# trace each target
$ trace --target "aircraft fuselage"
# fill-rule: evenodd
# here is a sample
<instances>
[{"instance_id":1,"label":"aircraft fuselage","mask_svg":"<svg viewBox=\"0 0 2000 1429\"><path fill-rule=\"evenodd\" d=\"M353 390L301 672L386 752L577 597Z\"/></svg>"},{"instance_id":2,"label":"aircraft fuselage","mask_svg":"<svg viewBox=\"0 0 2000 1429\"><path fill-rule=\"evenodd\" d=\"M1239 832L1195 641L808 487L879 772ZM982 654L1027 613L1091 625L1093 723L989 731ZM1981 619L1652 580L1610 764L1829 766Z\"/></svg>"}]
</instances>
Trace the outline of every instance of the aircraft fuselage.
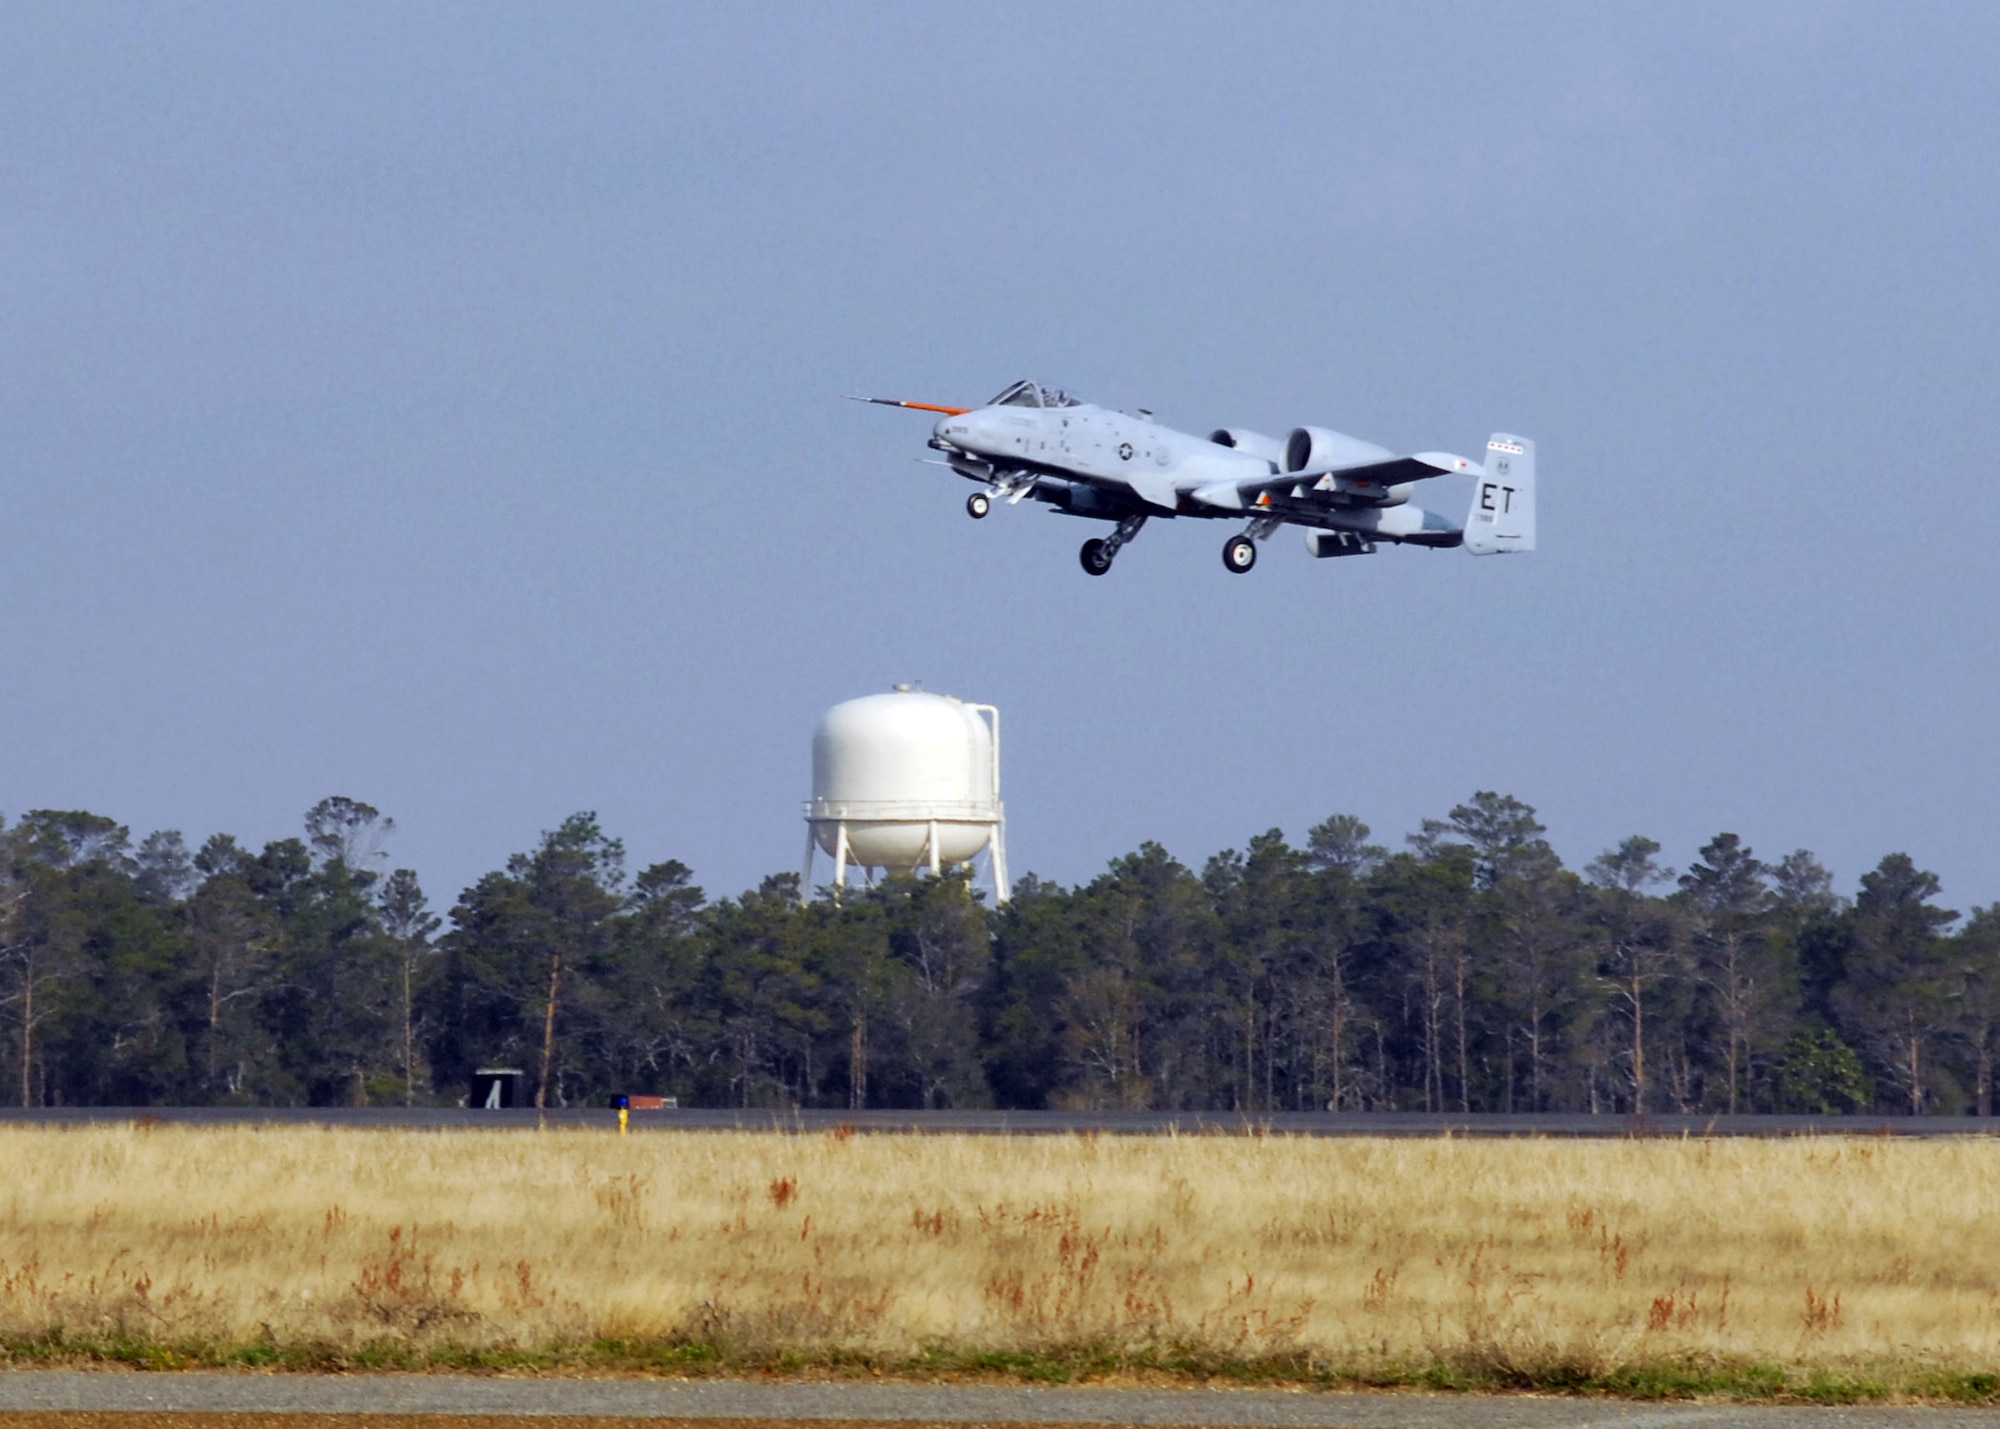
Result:
<instances>
[{"instance_id":1,"label":"aircraft fuselage","mask_svg":"<svg viewBox=\"0 0 2000 1429\"><path fill-rule=\"evenodd\" d=\"M995 499L1015 503L1031 498L1067 514L1112 522L1118 527L1106 540L1087 542L1081 556L1085 569L1099 575L1152 516L1247 520L1245 531L1225 544L1224 564L1240 574L1256 562L1255 544L1285 523L1307 528L1309 550L1316 556L1368 554L1382 541L1437 547L1468 545L1466 526L1409 503L1418 481L1449 474L1467 473L1482 482L1467 520L1479 528L1474 554L1533 549L1533 444L1499 433L1488 443L1503 479L1511 461L1522 483L1518 513L1510 506L1495 519L1492 499L1513 503L1516 488L1491 481L1480 463L1439 451L1400 457L1383 446L1319 427L1296 428L1283 440L1233 428L1202 437L1161 425L1147 413L1109 410L1024 380L981 407L963 409L874 398L865 400L943 413L929 441L953 470L985 488L966 501L970 515L984 518Z\"/></svg>"}]
</instances>

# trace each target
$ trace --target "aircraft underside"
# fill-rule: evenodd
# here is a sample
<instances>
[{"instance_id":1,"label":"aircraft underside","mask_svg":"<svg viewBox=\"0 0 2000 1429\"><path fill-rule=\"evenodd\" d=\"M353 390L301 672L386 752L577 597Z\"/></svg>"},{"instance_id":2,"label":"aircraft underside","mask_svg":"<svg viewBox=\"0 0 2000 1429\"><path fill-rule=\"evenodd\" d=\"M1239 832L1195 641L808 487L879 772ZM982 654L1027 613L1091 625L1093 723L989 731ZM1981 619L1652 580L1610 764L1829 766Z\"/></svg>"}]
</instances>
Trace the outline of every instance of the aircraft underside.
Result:
<instances>
[{"instance_id":1,"label":"aircraft underside","mask_svg":"<svg viewBox=\"0 0 2000 1429\"><path fill-rule=\"evenodd\" d=\"M968 497L965 508L974 519L985 519L995 499L1015 504L1027 499L1046 504L1057 513L1114 524L1110 537L1087 540L1078 554L1081 567L1092 576L1106 574L1119 551L1152 519L1241 520L1245 513L1202 505L1183 494L1172 511L1147 501L1121 486L1080 481L1071 472L1061 474L1028 466L1004 469L958 459L948 463L954 471L985 488ZM1270 498L1251 517L1244 531L1224 543L1224 565L1234 573L1245 573L1256 564L1257 544L1287 524L1309 529L1308 549L1317 557L1373 554L1379 542L1451 549L1464 544L1461 530L1421 530L1403 534L1366 529L1367 508L1354 512Z\"/></svg>"}]
</instances>

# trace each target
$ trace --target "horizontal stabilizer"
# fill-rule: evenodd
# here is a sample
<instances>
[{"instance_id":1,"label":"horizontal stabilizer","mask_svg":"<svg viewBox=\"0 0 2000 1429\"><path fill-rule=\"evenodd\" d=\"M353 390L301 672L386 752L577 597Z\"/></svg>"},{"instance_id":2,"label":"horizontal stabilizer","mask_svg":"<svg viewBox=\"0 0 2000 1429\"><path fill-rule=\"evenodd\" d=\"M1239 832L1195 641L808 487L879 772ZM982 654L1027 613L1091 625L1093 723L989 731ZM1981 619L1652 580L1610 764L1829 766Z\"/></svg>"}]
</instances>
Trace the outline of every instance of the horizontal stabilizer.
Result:
<instances>
[{"instance_id":1,"label":"horizontal stabilizer","mask_svg":"<svg viewBox=\"0 0 2000 1429\"><path fill-rule=\"evenodd\" d=\"M1412 459L1434 469L1435 474L1465 474L1480 476L1484 475L1484 468L1479 463L1455 454L1440 452L1421 452Z\"/></svg>"}]
</instances>

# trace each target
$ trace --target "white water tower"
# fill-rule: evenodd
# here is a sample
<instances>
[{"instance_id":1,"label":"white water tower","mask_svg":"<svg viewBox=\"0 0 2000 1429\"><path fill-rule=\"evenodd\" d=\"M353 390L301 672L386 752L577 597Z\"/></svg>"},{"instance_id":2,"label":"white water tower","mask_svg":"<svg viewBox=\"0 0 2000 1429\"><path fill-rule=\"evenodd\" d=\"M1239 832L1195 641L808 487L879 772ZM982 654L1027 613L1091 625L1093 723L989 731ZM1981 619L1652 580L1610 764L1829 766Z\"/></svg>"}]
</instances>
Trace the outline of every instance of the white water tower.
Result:
<instances>
[{"instance_id":1,"label":"white water tower","mask_svg":"<svg viewBox=\"0 0 2000 1429\"><path fill-rule=\"evenodd\" d=\"M811 897L814 854L822 851L834 858L834 887L844 888L848 866L860 867L872 883L873 870L909 874L926 867L936 875L947 865L970 865L979 853L987 851L996 902L1006 902L1009 888L1004 852L1004 808L999 797L999 718L997 709L899 685L892 692L862 697L834 706L821 720L813 740L813 796L805 808L808 839L801 895Z\"/></svg>"}]
</instances>

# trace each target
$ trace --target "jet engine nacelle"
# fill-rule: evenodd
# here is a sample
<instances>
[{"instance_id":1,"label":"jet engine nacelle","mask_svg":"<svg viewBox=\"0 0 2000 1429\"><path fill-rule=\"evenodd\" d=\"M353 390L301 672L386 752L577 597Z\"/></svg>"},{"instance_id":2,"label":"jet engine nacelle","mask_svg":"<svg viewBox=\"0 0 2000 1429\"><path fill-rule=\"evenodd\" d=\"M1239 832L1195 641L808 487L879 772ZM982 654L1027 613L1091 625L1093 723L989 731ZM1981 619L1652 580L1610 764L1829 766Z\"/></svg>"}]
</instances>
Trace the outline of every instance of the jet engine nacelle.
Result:
<instances>
[{"instance_id":1,"label":"jet engine nacelle","mask_svg":"<svg viewBox=\"0 0 2000 1429\"><path fill-rule=\"evenodd\" d=\"M1210 434L1209 440L1217 445L1238 450L1271 463L1276 467L1281 465L1285 455L1285 445L1276 439L1245 429L1218 429Z\"/></svg>"},{"instance_id":2,"label":"jet engine nacelle","mask_svg":"<svg viewBox=\"0 0 2000 1429\"><path fill-rule=\"evenodd\" d=\"M1323 471L1342 467L1362 465L1391 458L1393 453L1378 445L1323 428L1301 427L1291 431L1285 445L1283 471L1288 472Z\"/></svg>"}]
</instances>

